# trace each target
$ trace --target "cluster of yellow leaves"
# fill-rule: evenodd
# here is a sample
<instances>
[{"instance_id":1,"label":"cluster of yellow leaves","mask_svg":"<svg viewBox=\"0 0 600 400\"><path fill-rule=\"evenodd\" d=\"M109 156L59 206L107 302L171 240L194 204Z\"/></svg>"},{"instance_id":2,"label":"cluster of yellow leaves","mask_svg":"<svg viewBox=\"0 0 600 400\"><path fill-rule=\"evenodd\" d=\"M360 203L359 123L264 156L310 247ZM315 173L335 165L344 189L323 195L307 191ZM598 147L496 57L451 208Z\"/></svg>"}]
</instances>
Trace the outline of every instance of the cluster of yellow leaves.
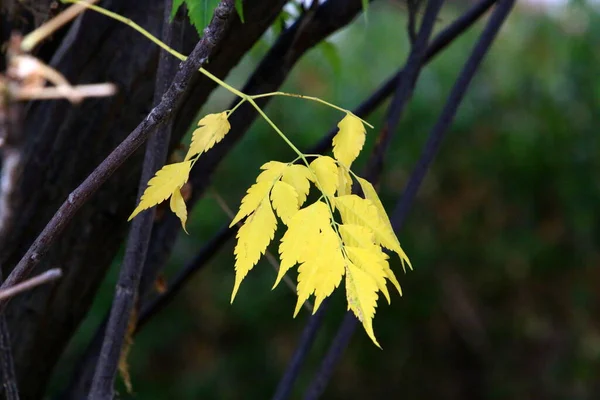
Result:
<instances>
[{"instance_id":1,"label":"cluster of yellow leaves","mask_svg":"<svg viewBox=\"0 0 600 400\"><path fill-rule=\"evenodd\" d=\"M128 219L129 221L142 211L150 208L170 198L170 208L181 221L183 229L187 231L185 226L187 219L187 209L180 190L188 180L190 172L194 162L191 158L196 158L207 151L224 138L225 134L231 129L227 117L227 111L216 114L210 114L201 119L198 123L198 128L193 133L191 146L183 162L166 165L149 180L147 187L142 195L139 203Z\"/></svg>"},{"instance_id":2,"label":"cluster of yellow leaves","mask_svg":"<svg viewBox=\"0 0 600 400\"><path fill-rule=\"evenodd\" d=\"M281 264L274 288L291 268L298 264L297 302L294 317L311 294L315 296L314 313L321 304L340 284L344 276L348 306L362 323L369 336L378 347L372 325L379 291L390 301L386 280L390 281L401 295L400 286L388 263L388 257L383 248L391 250L398 254L403 264L410 263L393 231L391 224L374 188L367 180L356 177L366 198L351 194L352 180L348 169L361 151L365 138L365 131L361 120L348 113L338 125L339 130L333 141L333 152L335 159L327 156L319 156L308 165L298 165L272 161L263 165L255 184L249 188L237 214L231 223L231 227L247 217L237 234L235 275L232 302L243 280L265 252L274 235L277 225L277 217L288 227L279 244ZM319 200L303 208L312 182L322 194ZM338 223L334 218L336 209L341 217L342 223Z\"/></svg>"},{"instance_id":3,"label":"cluster of yellow leaves","mask_svg":"<svg viewBox=\"0 0 600 400\"><path fill-rule=\"evenodd\" d=\"M278 218L287 228L279 244L280 268L273 288L277 285L288 271L298 264L297 293L298 297L294 317L310 296L315 295L314 313L326 298L331 295L345 277L346 294L348 306L362 323L369 336L378 347L372 325L379 292L390 302L387 284L388 279L401 295L401 288L389 265L385 248L397 253L402 263L410 263L393 231L391 224L374 188L368 181L356 176L365 198L351 194L352 182L350 167L361 151L365 141L365 129L361 120L348 112L338 125L339 130L333 140L333 157L319 156L307 165L271 161L264 164L256 181L248 190L230 227L244 220L238 232L235 250L235 281L231 299L233 301L242 281L266 251L275 234ZM192 138L192 142L184 161L164 166L150 181L137 206L129 218L170 198L170 209L180 218L184 231L187 217L186 205L181 195L181 188L188 181L190 171L196 159L224 138L230 128L227 112L206 115L200 120ZM318 200L304 208L312 183L322 195ZM341 223L335 220L336 211L341 218Z\"/></svg>"}]
</instances>

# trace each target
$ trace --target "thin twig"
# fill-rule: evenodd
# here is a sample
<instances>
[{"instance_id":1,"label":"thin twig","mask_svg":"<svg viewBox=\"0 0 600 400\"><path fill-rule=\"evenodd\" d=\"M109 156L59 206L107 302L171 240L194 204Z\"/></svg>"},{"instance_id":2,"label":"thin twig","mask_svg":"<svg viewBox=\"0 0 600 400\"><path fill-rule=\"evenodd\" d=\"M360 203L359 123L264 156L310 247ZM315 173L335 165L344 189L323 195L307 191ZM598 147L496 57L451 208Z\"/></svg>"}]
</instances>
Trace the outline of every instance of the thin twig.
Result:
<instances>
[{"instance_id":1,"label":"thin twig","mask_svg":"<svg viewBox=\"0 0 600 400\"><path fill-rule=\"evenodd\" d=\"M510 12L514 4L514 0L499 0L498 5L490 19L453 87L445 106L430 134L420 159L412 173L403 195L400 200L392 217L392 225L395 232L399 232L404 224L408 211L413 202L419 187L426 173L428 168L439 149L442 140L455 115L467 89L484 56L488 51L500 28ZM317 399L323 392L334 370L349 342L357 326L357 319L348 312L316 375L304 399L310 400Z\"/></svg>"},{"instance_id":2,"label":"thin twig","mask_svg":"<svg viewBox=\"0 0 600 400\"><path fill-rule=\"evenodd\" d=\"M129 135L69 196L36 239L0 288L10 287L26 279L72 219L76 213L88 200L108 179L145 141L150 133L171 119L178 110L191 78L207 60L212 51L222 38L234 9L234 0L223 0L216 9L213 20L205 32L204 36L196 46L186 61L181 66L174 78L172 83L160 102ZM6 307L6 300L0 300L0 312Z\"/></svg>"},{"instance_id":3,"label":"thin twig","mask_svg":"<svg viewBox=\"0 0 600 400\"><path fill-rule=\"evenodd\" d=\"M417 38L417 28L416 30L417 19L420 2L422 0L407 0L408 18L407 28L409 40L412 47L415 43Z\"/></svg>"},{"instance_id":4,"label":"thin twig","mask_svg":"<svg viewBox=\"0 0 600 400\"><path fill-rule=\"evenodd\" d=\"M389 107L385 123L379 134L376 144L367 166L367 170L365 177L374 184L378 182L383 166L384 157L391 143L406 105L411 97L417 80L422 69L427 51L429 39L431 35L440 10L444 0L429 0L425 12L419 32L413 44L403 69L402 77L398 80L396 90Z\"/></svg>"},{"instance_id":5,"label":"thin twig","mask_svg":"<svg viewBox=\"0 0 600 400\"><path fill-rule=\"evenodd\" d=\"M289 397L304 362L315 340L322 323L325 313L329 306L330 298L326 298L321 304L319 308L315 314L310 316L308 322L303 330L296 348L281 379L280 380L272 400L284 400Z\"/></svg>"},{"instance_id":6,"label":"thin twig","mask_svg":"<svg viewBox=\"0 0 600 400\"><path fill-rule=\"evenodd\" d=\"M103 343L91 387L89 398L93 400L98 399L112 399L114 395L114 383L126 336L130 328L130 322L136 306L139 282L147 254L150 237L157 208L152 208L141 213L132 223L126 247L125 255L116 289ZM172 125L170 121L161 126L148 140L146 147L138 194L138 198L142 195L149 181L154 175L165 163L169 146ZM154 104L159 104L176 70L177 61L165 52L161 52L156 77L154 100ZM164 14L162 34L162 40L170 46L174 45L173 41L177 40L176 47L180 44L183 32L180 25L170 24L170 15L172 7L172 0L166 0ZM174 28L179 28L178 32L174 32Z\"/></svg>"},{"instance_id":7,"label":"thin twig","mask_svg":"<svg viewBox=\"0 0 600 400\"><path fill-rule=\"evenodd\" d=\"M25 52L30 52L39 43L80 14L86 9L85 5L79 4L75 4L70 6L59 14L26 36L21 44L21 49ZM86 3L91 4L95 3L99 0L84 0Z\"/></svg>"},{"instance_id":8,"label":"thin twig","mask_svg":"<svg viewBox=\"0 0 600 400\"><path fill-rule=\"evenodd\" d=\"M42 273L38 275L12 287L6 289L0 290L0 299L4 299L13 297L19 294L32 289L38 286L52 282L61 278L62 276L62 270L58 268L55 268Z\"/></svg>"}]
</instances>

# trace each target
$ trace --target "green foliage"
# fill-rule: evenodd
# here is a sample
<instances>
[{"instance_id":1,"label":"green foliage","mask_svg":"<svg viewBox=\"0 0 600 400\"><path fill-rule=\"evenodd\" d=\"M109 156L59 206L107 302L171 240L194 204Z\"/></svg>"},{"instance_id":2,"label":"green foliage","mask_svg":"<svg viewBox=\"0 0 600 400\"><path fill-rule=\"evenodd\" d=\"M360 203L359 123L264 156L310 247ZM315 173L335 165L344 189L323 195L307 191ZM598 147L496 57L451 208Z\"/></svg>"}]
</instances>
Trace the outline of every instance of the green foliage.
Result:
<instances>
[{"instance_id":1,"label":"green foliage","mask_svg":"<svg viewBox=\"0 0 600 400\"><path fill-rule=\"evenodd\" d=\"M174 0L171 15L172 19L180 7L184 4L186 5L188 12L188 16L191 22L197 30L200 36L202 36L204 28L206 28L211 19L216 8L220 2L220 0ZM235 8L243 23L244 19L242 0L235 0Z\"/></svg>"}]
</instances>

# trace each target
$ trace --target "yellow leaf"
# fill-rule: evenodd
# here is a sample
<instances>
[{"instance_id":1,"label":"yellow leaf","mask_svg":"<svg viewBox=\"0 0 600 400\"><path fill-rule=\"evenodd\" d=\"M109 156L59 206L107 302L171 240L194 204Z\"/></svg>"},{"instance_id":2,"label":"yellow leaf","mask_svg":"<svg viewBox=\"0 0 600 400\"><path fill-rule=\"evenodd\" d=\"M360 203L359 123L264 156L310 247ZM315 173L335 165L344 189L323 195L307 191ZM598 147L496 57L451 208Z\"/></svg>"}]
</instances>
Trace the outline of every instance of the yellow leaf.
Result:
<instances>
[{"instance_id":1,"label":"yellow leaf","mask_svg":"<svg viewBox=\"0 0 600 400\"><path fill-rule=\"evenodd\" d=\"M227 118L227 112L220 113L212 114L207 115L198 122L199 127L193 132L191 145L184 160L188 160L197 154L201 154L207 151L217 143L221 141L231 128Z\"/></svg>"},{"instance_id":2,"label":"yellow leaf","mask_svg":"<svg viewBox=\"0 0 600 400\"><path fill-rule=\"evenodd\" d=\"M372 245L375 245L375 241L373 232L367 227L359 225L351 224L341 224L338 229L341 235L346 246L364 247L367 248Z\"/></svg>"},{"instance_id":3,"label":"yellow leaf","mask_svg":"<svg viewBox=\"0 0 600 400\"><path fill-rule=\"evenodd\" d=\"M256 182L260 182L267 181L272 183L281 176L283 172L288 166L288 164L280 162L275 161L271 161L266 163L261 166L261 170L264 170L259 175Z\"/></svg>"},{"instance_id":4,"label":"yellow leaf","mask_svg":"<svg viewBox=\"0 0 600 400\"><path fill-rule=\"evenodd\" d=\"M317 239L312 244L315 248L313 256L301 264L299 268L297 291L298 293L298 298L294 314L294 318L306 300L314 293L315 297L315 302L313 310L313 314L317 311L323 300L330 295L334 289L338 287L345 272L346 261L341 250L339 238L332 228L329 226L319 234Z\"/></svg>"},{"instance_id":5,"label":"yellow leaf","mask_svg":"<svg viewBox=\"0 0 600 400\"><path fill-rule=\"evenodd\" d=\"M268 245L274 237L277 222L269 201L266 199L259 204L255 212L246 220L244 224L239 230L237 234L237 243L234 252L236 257L235 268L236 273L234 286L231 298L232 303L241 283L247 274L254 266L265 252Z\"/></svg>"},{"instance_id":6,"label":"yellow leaf","mask_svg":"<svg viewBox=\"0 0 600 400\"><path fill-rule=\"evenodd\" d=\"M402 292L401 287L395 275L389 266L390 265L386 262L383 266L384 272L386 276L387 279L391 281L394 286L397 290L400 296L402 296Z\"/></svg>"},{"instance_id":7,"label":"yellow leaf","mask_svg":"<svg viewBox=\"0 0 600 400\"><path fill-rule=\"evenodd\" d=\"M383 222L379 216L379 212L371 200L361 198L356 195L348 195L335 198L335 203L342 217L344 224L357 224L368 228L374 233L376 243L396 252L400 256L401 260L408 260L397 239L393 231Z\"/></svg>"},{"instance_id":8,"label":"yellow leaf","mask_svg":"<svg viewBox=\"0 0 600 400\"><path fill-rule=\"evenodd\" d=\"M328 196L334 196L339 184L338 175L338 168L335 162L331 157L325 156L320 156L310 163L310 168L314 173L319 183L324 194Z\"/></svg>"},{"instance_id":9,"label":"yellow leaf","mask_svg":"<svg viewBox=\"0 0 600 400\"><path fill-rule=\"evenodd\" d=\"M242 200L240 208L238 212L232 221L229 226L232 227L242 219L253 212L260 205L264 198L268 196L270 191L272 187L272 182L267 181L264 181L253 184L247 191L247 194Z\"/></svg>"},{"instance_id":10,"label":"yellow leaf","mask_svg":"<svg viewBox=\"0 0 600 400\"><path fill-rule=\"evenodd\" d=\"M310 184L309 179L313 177L310 171L306 166L302 165L290 165L283 170L283 174L282 181L287 183L294 187L294 188L298 194L298 202L299 208L306 200L307 196L310 189Z\"/></svg>"},{"instance_id":11,"label":"yellow leaf","mask_svg":"<svg viewBox=\"0 0 600 400\"><path fill-rule=\"evenodd\" d=\"M333 139L333 153L335 158L347 167L349 167L359 154L364 144L366 132L364 127L362 121L351 113L348 113L338 124L339 131L338 132Z\"/></svg>"},{"instance_id":12,"label":"yellow leaf","mask_svg":"<svg viewBox=\"0 0 600 400\"><path fill-rule=\"evenodd\" d=\"M383 293L389 303L391 302L389 293L386 284L386 275L383 264L388 265L387 259L379 246L372 246L368 248L363 248L347 246L344 248L350 260L354 265L370 275L376 282L379 290Z\"/></svg>"},{"instance_id":13,"label":"yellow leaf","mask_svg":"<svg viewBox=\"0 0 600 400\"><path fill-rule=\"evenodd\" d=\"M350 175L347 169L342 166L338 166L338 187L337 192L338 196L347 195L351 194L352 186L352 180Z\"/></svg>"},{"instance_id":14,"label":"yellow leaf","mask_svg":"<svg viewBox=\"0 0 600 400\"><path fill-rule=\"evenodd\" d=\"M129 221L142 211L158 204L169 198L174 191L181 187L187 182L191 168L191 161L184 161L184 162L166 165L156 173L154 177L149 180L148 185L141 197L139 204L127 220Z\"/></svg>"},{"instance_id":15,"label":"yellow leaf","mask_svg":"<svg viewBox=\"0 0 600 400\"><path fill-rule=\"evenodd\" d=\"M358 180L366 199L370 200L376 207L381 221L387 231L389 236L393 238L395 243L393 248L389 247L389 249L394 251L399 255L403 268L405 268L405 261L412 270L412 266L410 261L405 253L402 249L398 239L395 234L388 216L373 185L368 181L362 178L358 177Z\"/></svg>"},{"instance_id":16,"label":"yellow leaf","mask_svg":"<svg viewBox=\"0 0 600 400\"><path fill-rule=\"evenodd\" d=\"M283 181L276 181L271 191L271 199L273 207L277 214L281 219L286 226L289 220L299 209L297 197L298 195L294 187Z\"/></svg>"},{"instance_id":17,"label":"yellow leaf","mask_svg":"<svg viewBox=\"0 0 600 400\"><path fill-rule=\"evenodd\" d=\"M177 188L173 193L170 200L170 208L177 216L181 221L182 226L185 232L188 233L185 226L187 219L187 208L180 191L181 188Z\"/></svg>"},{"instance_id":18,"label":"yellow leaf","mask_svg":"<svg viewBox=\"0 0 600 400\"><path fill-rule=\"evenodd\" d=\"M273 288L277 286L287 271L297 263L312 257L310 253L314 253L315 249L309 242L319 237L319 233L323 230L330 227L330 214L328 206L323 201L318 201L299 211L288 221L288 228L283 236L279 247L280 259L281 261L279 271Z\"/></svg>"},{"instance_id":19,"label":"yellow leaf","mask_svg":"<svg viewBox=\"0 0 600 400\"><path fill-rule=\"evenodd\" d=\"M377 298L378 287L376 281L368 274L353 264L349 262L346 271L346 292L348 304L348 308L353 311L357 318L361 321L366 332L371 339L377 346L381 348L375 337L372 325L372 321L374 317Z\"/></svg>"}]
</instances>

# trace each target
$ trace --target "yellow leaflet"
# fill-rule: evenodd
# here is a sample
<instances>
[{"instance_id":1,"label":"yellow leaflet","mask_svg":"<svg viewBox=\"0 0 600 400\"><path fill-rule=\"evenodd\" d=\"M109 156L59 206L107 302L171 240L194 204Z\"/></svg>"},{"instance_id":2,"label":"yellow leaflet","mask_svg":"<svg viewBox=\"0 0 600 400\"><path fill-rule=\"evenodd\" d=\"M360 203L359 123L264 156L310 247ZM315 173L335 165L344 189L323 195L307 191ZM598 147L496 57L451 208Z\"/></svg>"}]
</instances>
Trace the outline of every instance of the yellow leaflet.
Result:
<instances>
[{"instance_id":1,"label":"yellow leaflet","mask_svg":"<svg viewBox=\"0 0 600 400\"><path fill-rule=\"evenodd\" d=\"M368 274L356 266L349 262L346 271L346 294L348 303L348 307L362 323L367 334L376 345L381 348L375 337L372 325L372 319L374 318L377 299L377 295L378 287L376 281Z\"/></svg>"},{"instance_id":2,"label":"yellow leaflet","mask_svg":"<svg viewBox=\"0 0 600 400\"><path fill-rule=\"evenodd\" d=\"M391 223L375 189L370 182L362 178L358 177L358 180L366 199L371 200L377 209L381 221L390 236L395 239L394 248L389 248L394 251L399 255L403 267L405 270L405 261L412 270L412 266L410 261L401 247L398 239L393 230Z\"/></svg>"},{"instance_id":3,"label":"yellow leaflet","mask_svg":"<svg viewBox=\"0 0 600 400\"><path fill-rule=\"evenodd\" d=\"M166 165L156 173L154 177L149 180L148 185L141 197L140 202L128 219L129 221L136 216L139 212L152 207L160 203L170 197L174 191L181 187L187 182L191 168L191 161L184 161L184 162Z\"/></svg>"},{"instance_id":4,"label":"yellow leaflet","mask_svg":"<svg viewBox=\"0 0 600 400\"><path fill-rule=\"evenodd\" d=\"M282 175L283 171L287 168L288 164L280 162L275 161L271 161L266 163L261 166L261 170L264 170L259 175L256 182L260 182L267 181L272 183L276 179L277 179Z\"/></svg>"},{"instance_id":5,"label":"yellow leaflet","mask_svg":"<svg viewBox=\"0 0 600 400\"><path fill-rule=\"evenodd\" d=\"M187 211L185 202L182 197L180 190L182 188L176 188L171 197L170 202L170 208L177 216L181 221L182 226L185 232L188 233L185 226L187 219Z\"/></svg>"},{"instance_id":6,"label":"yellow leaflet","mask_svg":"<svg viewBox=\"0 0 600 400\"><path fill-rule=\"evenodd\" d=\"M237 234L237 243L234 251L236 258L235 267L236 273L234 286L231 298L232 303L241 283L247 274L254 266L265 252L268 245L273 238L277 223L276 219L268 199L264 199L259 205L255 212L246 220L244 224L239 230Z\"/></svg>"},{"instance_id":7,"label":"yellow leaflet","mask_svg":"<svg viewBox=\"0 0 600 400\"><path fill-rule=\"evenodd\" d=\"M368 248L351 247L345 246L346 252L351 262L356 266L371 276L377 284L378 288L384 295L389 303L391 302L389 293L386 286L386 274L384 270L383 264L387 264L387 260L381 251L379 246L372 246Z\"/></svg>"},{"instance_id":8,"label":"yellow leaflet","mask_svg":"<svg viewBox=\"0 0 600 400\"><path fill-rule=\"evenodd\" d=\"M370 246L375 245L375 241L373 232L367 227L359 225L351 224L341 224L338 228L344 242L345 246L351 246L368 248Z\"/></svg>"},{"instance_id":9,"label":"yellow leaflet","mask_svg":"<svg viewBox=\"0 0 600 400\"><path fill-rule=\"evenodd\" d=\"M191 145L184 160L188 160L197 154L201 154L207 151L217 143L221 141L231 128L227 118L227 112L220 113L207 115L198 122L198 127L193 133Z\"/></svg>"},{"instance_id":10,"label":"yellow leaflet","mask_svg":"<svg viewBox=\"0 0 600 400\"><path fill-rule=\"evenodd\" d=\"M404 252L401 248L395 235L383 222L379 216L379 212L371 200L361 198L356 195L348 195L335 198L336 206L340 212L342 219L345 224L355 224L367 227L374 233L376 243L380 244L385 247L396 252L400 256L401 260L408 260Z\"/></svg>"},{"instance_id":11,"label":"yellow leaflet","mask_svg":"<svg viewBox=\"0 0 600 400\"><path fill-rule=\"evenodd\" d=\"M294 318L306 300L314 293L315 299L313 314L317 311L323 300L330 295L334 289L338 287L345 272L346 261L341 250L339 238L332 228L328 225L311 244L315 247L315 250L310 258L305 261L299 268L297 291L298 293L298 298L294 314Z\"/></svg>"},{"instance_id":12,"label":"yellow leaflet","mask_svg":"<svg viewBox=\"0 0 600 400\"><path fill-rule=\"evenodd\" d=\"M298 195L294 187L287 183L282 181L276 181L271 191L271 199L273 207L277 214L279 216L283 223L287 225L290 218L299 210L298 201Z\"/></svg>"},{"instance_id":13,"label":"yellow leaflet","mask_svg":"<svg viewBox=\"0 0 600 400\"><path fill-rule=\"evenodd\" d=\"M338 166L338 187L337 192L338 196L347 195L351 194L352 184L352 180L350 175L347 169L342 166Z\"/></svg>"},{"instance_id":14,"label":"yellow leaflet","mask_svg":"<svg viewBox=\"0 0 600 400\"><path fill-rule=\"evenodd\" d=\"M362 121L351 113L348 113L338 124L339 131L338 132L333 139L333 153L335 158L347 167L349 167L361 151L365 141L366 132L364 127Z\"/></svg>"},{"instance_id":15,"label":"yellow leaflet","mask_svg":"<svg viewBox=\"0 0 600 400\"><path fill-rule=\"evenodd\" d=\"M279 271L273 288L275 288L288 270L298 263L310 258L315 249L310 242L311 239L318 238L320 231L330 227L330 214L328 206L323 201L318 201L299 211L288 221L288 228L283 236L279 247L280 259L281 261Z\"/></svg>"},{"instance_id":16,"label":"yellow leaflet","mask_svg":"<svg viewBox=\"0 0 600 400\"><path fill-rule=\"evenodd\" d=\"M402 293L400 285L392 270L391 270L387 261L388 257L384 252L382 252L380 247L374 243L374 233L368 228L363 226L351 224L343 224L338 227L340 233L346 246L360 247L368 249L371 249L377 253L382 259L379 263L381 265L387 279L389 279L402 297Z\"/></svg>"},{"instance_id":17,"label":"yellow leaflet","mask_svg":"<svg viewBox=\"0 0 600 400\"><path fill-rule=\"evenodd\" d=\"M240 208L238 212L230 224L230 228L233 226L246 216L252 213L259 205L265 197L267 197L272 187L273 182L266 181L262 181L254 184L247 190L247 194L242 200Z\"/></svg>"},{"instance_id":18,"label":"yellow leaflet","mask_svg":"<svg viewBox=\"0 0 600 400\"><path fill-rule=\"evenodd\" d=\"M310 171L306 166L302 165L289 165L288 167L283 169L283 174L282 181L287 183L294 187L298 194L298 202L299 208L306 200L307 196L310 189L310 184L309 179L313 177Z\"/></svg>"},{"instance_id":19,"label":"yellow leaflet","mask_svg":"<svg viewBox=\"0 0 600 400\"><path fill-rule=\"evenodd\" d=\"M338 175L338 168L335 162L331 157L325 156L320 156L310 163L310 167L316 176L319 183L324 194L328 196L334 196L339 184Z\"/></svg>"}]
</instances>

